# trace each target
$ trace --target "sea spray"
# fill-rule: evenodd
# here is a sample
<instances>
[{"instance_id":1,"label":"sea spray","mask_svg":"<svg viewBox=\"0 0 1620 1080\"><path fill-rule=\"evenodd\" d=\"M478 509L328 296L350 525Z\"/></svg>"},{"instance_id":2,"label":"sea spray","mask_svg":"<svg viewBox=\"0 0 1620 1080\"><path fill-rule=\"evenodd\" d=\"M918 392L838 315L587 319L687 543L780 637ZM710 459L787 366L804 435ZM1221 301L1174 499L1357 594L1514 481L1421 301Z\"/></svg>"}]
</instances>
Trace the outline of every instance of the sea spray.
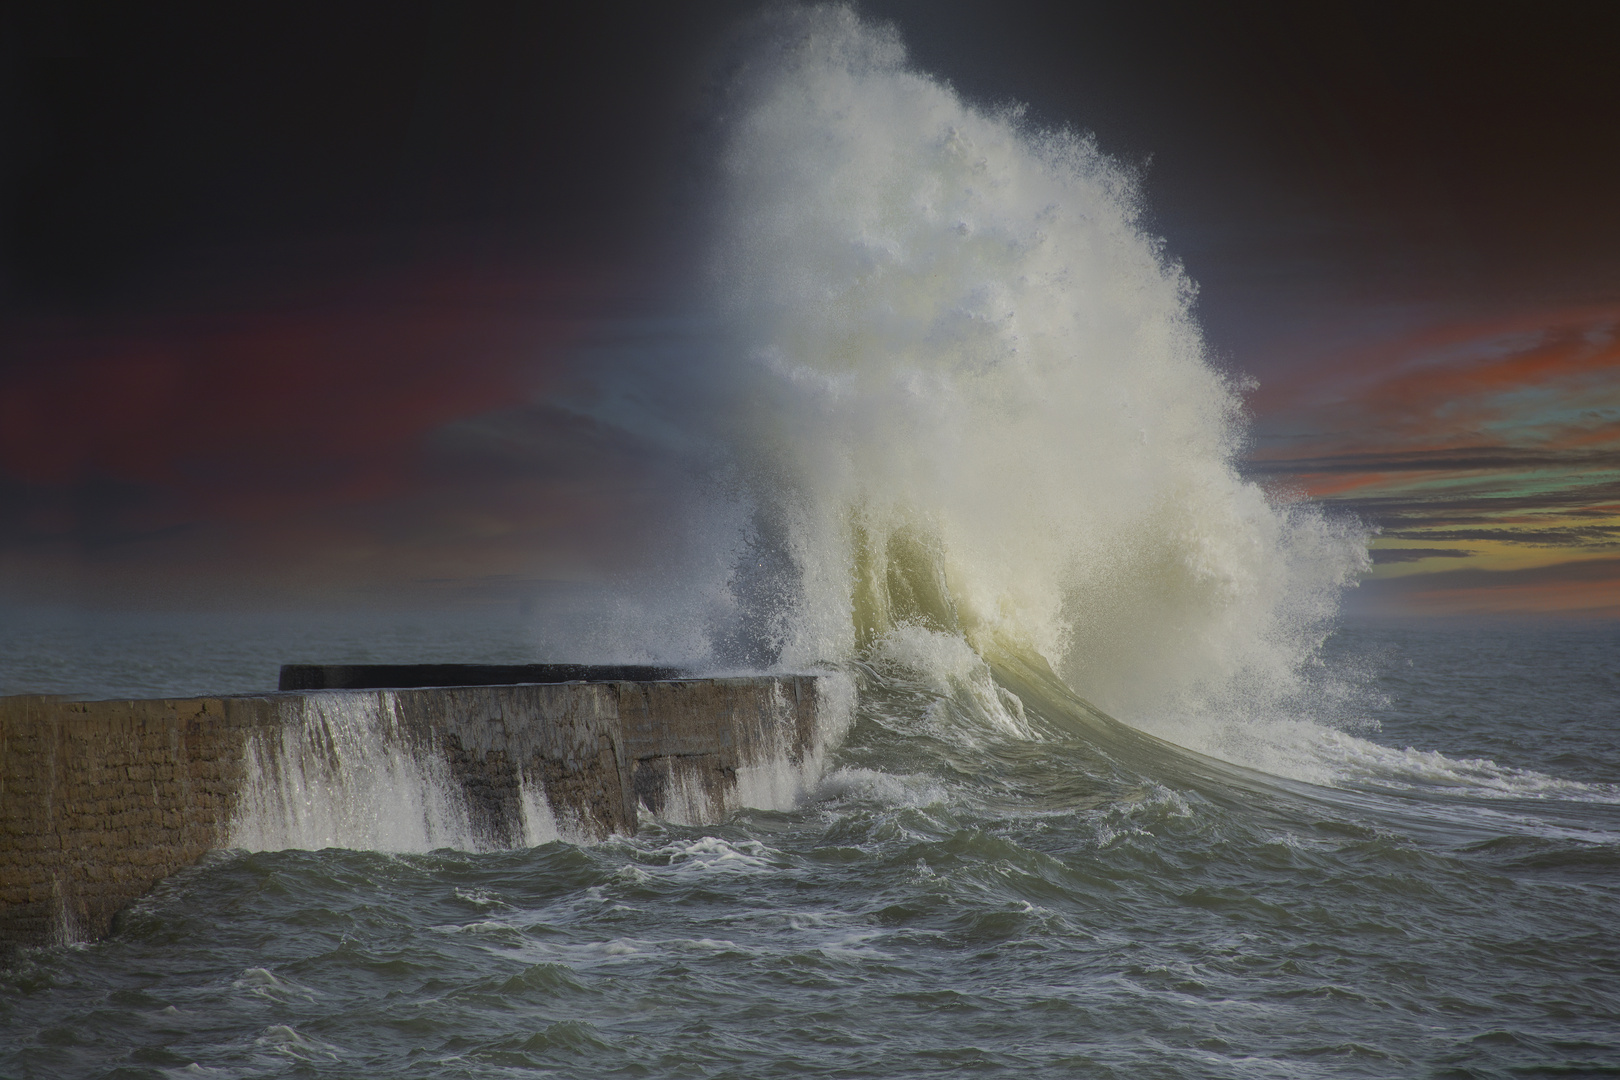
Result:
<instances>
[{"instance_id":1,"label":"sea spray","mask_svg":"<svg viewBox=\"0 0 1620 1080\"><path fill-rule=\"evenodd\" d=\"M830 673L818 678L814 727L810 740L802 747L795 746L786 726L777 726L760 748L738 767L735 787L725 793L724 813L741 808L793 810L816 793L832 752L840 745L855 714L856 690L852 680L842 673ZM792 715L793 709L779 684L772 690L778 715Z\"/></svg>"},{"instance_id":2,"label":"sea spray","mask_svg":"<svg viewBox=\"0 0 1620 1080\"><path fill-rule=\"evenodd\" d=\"M897 34L840 6L774 8L744 31L725 96L713 281L723 341L711 374L738 406L718 428L753 520L730 583L746 654L790 669L896 652L887 636L923 630L960 637L988 659L1016 655L1052 665L1076 691L1126 720L1190 735L1210 712L1275 710L1300 699L1304 672L1336 614L1339 592L1365 564L1364 534L1305 505L1278 506L1234 467L1244 434L1237 387L1211 364L1193 312L1194 285L1143 225L1137 179L1080 134L1035 129L1017 109L988 110L968 104L948 85L911 67Z\"/></svg>"},{"instance_id":3,"label":"sea spray","mask_svg":"<svg viewBox=\"0 0 1620 1080\"><path fill-rule=\"evenodd\" d=\"M340 847L397 852L428 851L445 846L474 851L483 846L474 832L464 795L451 776L442 753L412 737L398 723L390 691L315 693L297 699L298 715L287 723L255 732L248 744L247 777L230 829L229 845L250 850L314 849Z\"/></svg>"},{"instance_id":4,"label":"sea spray","mask_svg":"<svg viewBox=\"0 0 1620 1080\"><path fill-rule=\"evenodd\" d=\"M618 801L626 778L645 814L689 826L718 823L737 809L792 810L812 794L854 711L854 689L850 678L834 672L815 680L742 684L627 683L623 698L612 687L540 686L511 689L552 697L552 707L529 709L510 701L491 710L463 691L328 691L276 698L280 722L260 724L248 735L243 783L229 827L228 845L249 850L349 848L394 852L483 851L600 839L618 826L600 816L599 800ZM606 727L583 721L572 709L601 709ZM429 722L419 712L423 693L435 698ZM571 690L600 690L583 705Z\"/></svg>"}]
</instances>

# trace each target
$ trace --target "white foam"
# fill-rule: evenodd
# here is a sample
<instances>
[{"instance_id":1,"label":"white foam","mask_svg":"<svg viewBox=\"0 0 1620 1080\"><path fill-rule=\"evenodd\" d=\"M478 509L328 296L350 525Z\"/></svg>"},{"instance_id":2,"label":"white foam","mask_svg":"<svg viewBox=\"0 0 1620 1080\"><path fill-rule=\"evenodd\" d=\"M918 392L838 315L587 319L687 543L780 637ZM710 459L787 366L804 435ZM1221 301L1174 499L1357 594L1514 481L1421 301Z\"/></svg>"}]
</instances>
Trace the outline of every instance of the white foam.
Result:
<instances>
[{"instance_id":1,"label":"white foam","mask_svg":"<svg viewBox=\"0 0 1620 1080\"><path fill-rule=\"evenodd\" d=\"M1276 716L1235 705L1176 715L1141 725L1184 746L1218 758L1280 776L1325 786L1368 785L1411 790L1442 790L1448 794L1473 797L1620 802L1620 786L1572 781L1532 770L1505 766L1487 758L1456 758L1436 751L1387 746L1304 716Z\"/></svg>"},{"instance_id":2,"label":"white foam","mask_svg":"<svg viewBox=\"0 0 1620 1080\"><path fill-rule=\"evenodd\" d=\"M1340 732L1317 728L1313 740L1318 755L1335 766L1336 779L1397 786L1451 789L1451 793L1485 797L1544 800L1549 799L1620 803L1620 785L1592 784L1559 778L1533 770L1505 766L1486 758L1454 758L1435 751L1389 747Z\"/></svg>"},{"instance_id":3,"label":"white foam","mask_svg":"<svg viewBox=\"0 0 1620 1080\"><path fill-rule=\"evenodd\" d=\"M232 988L249 995L279 1002L287 1002L295 999L314 1000L318 992L275 974L264 968L250 968L243 971L232 983Z\"/></svg>"},{"instance_id":4,"label":"white foam","mask_svg":"<svg viewBox=\"0 0 1620 1080\"><path fill-rule=\"evenodd\" d=\"M264 1029L263 1033L255 1040L255 1045L264 1050L301 1062L312 1063L341 1060L342 1050L337 1046L301 1032L288 1025L273 1025Z\"/></svg>"},{"instance_id":5,"label":"white foam","mask_svg":"<svg viewBox=\"0 0 1620 1080\"><path fill-rule=\"evenodd\" d=\"M663 866L644 866L650 873L683 875L719 872L732 873L775 873L777 868L771 859L777 854L762 842L755 840L731 841L718 837L707 836L694 839L671 841L647 853L667 859Z\"/></svg>"},{"instance_id":6,"label":"white foam","mask_svg":"<svg viewBox=\"0 0 1620 1080\"><path fill-rule=\"evenodd\" d=\"M890 806L923 807L941 804L947 801L947 792L935 778L920 774L899 774L859 767L847 767L834 770L823 778L818 789L819 797L826 800L853 800L874 802Z\"/></svg>"}]
</instances>

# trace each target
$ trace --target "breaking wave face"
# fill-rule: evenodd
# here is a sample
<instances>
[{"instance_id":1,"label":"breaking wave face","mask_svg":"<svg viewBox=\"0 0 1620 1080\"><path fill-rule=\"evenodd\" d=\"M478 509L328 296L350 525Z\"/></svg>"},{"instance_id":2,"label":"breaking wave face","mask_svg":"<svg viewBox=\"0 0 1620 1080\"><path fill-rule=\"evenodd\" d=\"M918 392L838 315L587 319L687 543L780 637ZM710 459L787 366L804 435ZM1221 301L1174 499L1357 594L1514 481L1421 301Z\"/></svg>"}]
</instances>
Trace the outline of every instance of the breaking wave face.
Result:
<instances>
[{"instance_id":1,"label":"breaking wave face","mask_svg":"<svg viewBox=\"0 0 1620 1080\"><path fill-rule=\"evenodd\" d=\"M719 378L735 388L719 436L730 446L748 525L729 583L731 627L715 638L722 661L801 668L903 651L917 663L957 664L945 638L965 644L994 668L1050 669L1098 708L1178 742L1219 752L1235 721L1291 715L1325 695L1310 683L1313 657L1336 616L1340 592L1365 565L1365 534L1304 504L1278 505L1233 465L1245 434L1237 385L1212 364L1193 313L1195 286L1144 226L1137 180L1084 135L1035 129L1016 108L988 110L965 103L950 86L911 67L898 34L834 6L771 11L746 30L726 93L713 280L725 338Z\"/></svg>"}]
</instances>

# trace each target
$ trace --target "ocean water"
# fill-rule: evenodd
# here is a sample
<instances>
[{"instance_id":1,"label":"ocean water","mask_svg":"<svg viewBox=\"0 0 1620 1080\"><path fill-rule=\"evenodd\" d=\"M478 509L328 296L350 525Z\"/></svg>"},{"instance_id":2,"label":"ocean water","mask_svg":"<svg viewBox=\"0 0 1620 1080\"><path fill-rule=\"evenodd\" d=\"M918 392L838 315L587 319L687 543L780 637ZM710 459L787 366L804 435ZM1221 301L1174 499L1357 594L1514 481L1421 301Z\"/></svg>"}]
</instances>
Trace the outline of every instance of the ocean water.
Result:
<instances>
[{"instance_id":1,"label":"ocean water","mask_svg":"<svg viewBox=\"0 0 1620 1080\"><path fill-rule=\"evenodd\" d=\"M104 942L28 950L0 972L0 1074L9 1077L509 1076L904 1077L956 1074L1199 1077L1616 1075L1620 1057L1620 629L1347 628L1328 645L1361 671L1379 730L1339 736L1330 784L1289 780L1185 752L1109 724L1036 676L1000 675L1003 692L1020 693L1021 729L994 714L972 669L952 683L889 660L854 667L861 692L856 719L815 793L790 811L744 810L708 828L646 820L638 837L500 851L234 850L217 853L136 903Z\"/></svg>"},{"instance_id":2,"label":"ocean water","mask_svg":"<svg viewBox=\"0 0 1620 1080\"><path fill-rule=\"evenodd\" d=\"M954 1074L1156 1077L1620 1075L1620 634L1614 627L1344 626L1339 601L1367 566L1368 528L1244 479L1244 379L1212 362L1199 329L1195 290L1164 241L1144 231L1140 181L1082 134L1033 128L1015 107L978 107L908 60L900 34L839 7L779 7L739 29L715 82L711 235L660 341L592 352L579 398L553 402L669 458L675 490L644 570L516 612L405 617L96 614L41 609L0 618L0 691L155 695L268 689L286 661L665 662L698 671L823 671L852 692L819 774L704 825L646 818L638 836L585 844L539 816L517 850L461 851L436 778L350 724L340 745L356 784L314 784L307 819L278 820L277 798L255 799L223 850L133 905L107 941L28 951L0 973L0 1076L907 1077Z\"/></svg>"}]
</instances>

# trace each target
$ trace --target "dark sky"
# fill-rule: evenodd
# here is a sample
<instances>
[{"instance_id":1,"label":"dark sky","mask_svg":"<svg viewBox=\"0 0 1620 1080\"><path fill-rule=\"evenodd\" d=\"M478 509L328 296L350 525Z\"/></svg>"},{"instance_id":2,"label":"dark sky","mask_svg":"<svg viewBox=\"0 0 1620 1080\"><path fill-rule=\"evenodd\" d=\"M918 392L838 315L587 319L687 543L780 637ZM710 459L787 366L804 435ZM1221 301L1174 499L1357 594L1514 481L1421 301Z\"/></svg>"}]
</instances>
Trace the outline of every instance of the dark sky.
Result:
<instances>
[{"instance_id":1,"label":"dark sky","mask_svg":"<svg viewBox=\"0 0 1620 1080\"><path fill-rule=\"evenodd\" d=\"M560 5L351 5L133 6L38 20L8 103L6 232L8 299L26 312L183 302L210 277L230 287L308 273L297 248L315 248L306 258L361 272L439 253L434 245L490 244L516 259L609 262L625 258L628 241L645 234L665 200L678 134L672 93L694 54L726 19L691 20L667 4L571 11ZM265 268L266 249L280 254Z\"/></svg>"},{"instance_id":2,"label":"dark sky","mask_svg":"<svg viewBox=\"0 0 1620 1080\"><path fill-rule=\"evenodd\" d=\"M716 46L748 4L350 4L50 6L3 27L0 173L0 589L29 598L208 596L285 599L429 582L498 583L597 573L629 550L623 506L656 488L635 448L545 406L547 392L579 369L569 352L680 273L698 232L705 150L704 101ZM899 24L917 63L981 103L1026 102L1035 124L1077 126L1142 173L1151 224L1202 287L1199 312L1222 364L1260 376L1258 449L1321 427L1302 387L1336 385L1412 335L1509 316L1533 321L1620 306L1620 16L1611 4L1079 4L891 1L861 8Z\"/></svg>"},{"instance_id":3,"label":"dark sky","mask_svg":"<svg viewBox=\"0 0 1620 1080\"><path fill-rule=\"evenodd\" d=\"M50 8L9 35L5 171L6 296L13 311L162 302L207 275L251 276L239 249L301 242L350 243L361 266L407 258L428 238L491 241L520 257L615 262L635 256L680 207L679 181L707 53L749 4L355 4ZM1038 122L1093 130L1107 151L1143 164L1159 228L1211 289L1231 278L1321 276L1368 291L1472 303L1533 289L1611 295L1620 277L1620 141L1614 138L1620 82L1610 49L1620 16L1605 4L1255 5L1249 4L868 3L863 11L898 21L920 66L943 75L975 101L1025 101Z\"/></svg>"}]
</instances>

